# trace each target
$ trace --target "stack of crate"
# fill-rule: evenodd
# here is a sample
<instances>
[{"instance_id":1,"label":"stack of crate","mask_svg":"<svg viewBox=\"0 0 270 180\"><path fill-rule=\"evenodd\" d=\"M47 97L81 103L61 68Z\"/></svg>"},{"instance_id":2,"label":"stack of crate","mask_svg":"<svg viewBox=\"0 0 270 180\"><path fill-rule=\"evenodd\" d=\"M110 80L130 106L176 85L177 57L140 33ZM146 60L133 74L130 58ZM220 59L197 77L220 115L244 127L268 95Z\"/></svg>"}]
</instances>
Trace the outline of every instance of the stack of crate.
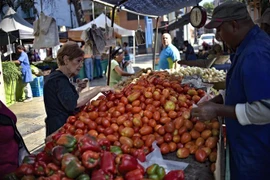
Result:
<instances>
[{"instance_id":1,"label":"stack of crate","mask_svg":"<svg viewBox=\"0 0 270 180\"><path fill-rule=\"evenodd\" d=\"M39 77L35 77L33 81L30 83L33 95L33 97L38 97L43 96L43 92L44 78L45 77L41 76Z\"/></svg>"}]
</instances>

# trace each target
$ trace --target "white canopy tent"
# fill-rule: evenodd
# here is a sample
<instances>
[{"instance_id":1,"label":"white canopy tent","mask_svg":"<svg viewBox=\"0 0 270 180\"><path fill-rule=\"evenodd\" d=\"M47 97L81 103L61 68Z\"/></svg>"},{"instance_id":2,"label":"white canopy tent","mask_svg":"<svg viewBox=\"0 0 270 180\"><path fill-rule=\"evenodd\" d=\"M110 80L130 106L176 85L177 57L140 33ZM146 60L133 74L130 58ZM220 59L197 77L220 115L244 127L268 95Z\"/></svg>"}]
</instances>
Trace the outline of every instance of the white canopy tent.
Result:
<instances>
[{"instance_id":1,"label":"white canopy tent","mask_svg":"<svg viewBox=\"0 0 270 180\"><path fill-rule=\"evenodd\" d=\"M72 29L71 28L68 32L68 36L69 38L74 40L78 40L78 35L80 38L81 33L88 28L92 27L92 24L96 24L97 26L98 27L105 28L107 22L107 26L111 27L111 19L107 17L104 13L101 13L97 18L86 24L82 26ZM114 24L114 32L117 34L121 35L122 37L133 36L133 57L135 60L135 52L136 54L135 45L135 30L129 30L122 27L116 24Z\"/></svg>"},{"instance_id":2,"label":"white canopy tent","mask_svg":"<svg viewBox=\"0 0 270 180\"><path fill-rule=\"evenodd\" d=\"M97 18L86 24L82 26L72 29L69 30L72 31L81 31L85 30L90 27L93 25L91 24L96 24L98 27L105 28L105 24L107 23L107 26L111 27L111 20L103 13L102 12ZM130 30L123 28L116 24L114 24L114 31L122 36L135 36L135 32L134 30Z\"/></svg>"},{"instance_id":3,"label":"white canopy tent","mask_svg":"<svg viewBox=\"0 0 270 180\"><path fill-rule=\"evenodd\" d=\"M20 39L34 39L33 33L33 29L31 24L26 21L21 17L10 7L7 11L7 12L2 20L0 24L0 28L7 32L18 30L19 31Z\"/></svg>"}]
</instances>

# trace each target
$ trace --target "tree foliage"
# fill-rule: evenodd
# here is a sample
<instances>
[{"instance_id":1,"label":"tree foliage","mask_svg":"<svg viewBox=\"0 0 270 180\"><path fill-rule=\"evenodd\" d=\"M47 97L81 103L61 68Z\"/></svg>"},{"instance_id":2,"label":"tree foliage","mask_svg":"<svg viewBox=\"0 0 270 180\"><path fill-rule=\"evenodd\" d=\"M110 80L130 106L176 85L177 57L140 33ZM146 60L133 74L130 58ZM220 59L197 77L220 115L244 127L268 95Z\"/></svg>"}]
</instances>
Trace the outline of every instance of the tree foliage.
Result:
<instances>
[{"instance_id":1,"label":"tree foliage","mask_svg":"<svg viewBox=\"0 0 270 180\"><path fill-rule=\"evenodd\" d=\"M212 15L213 9L214 11L214 6L213 2L207 2L203 4L203 7L206 9L207 13L207 14Z\"/></svg>"}]
</instances>

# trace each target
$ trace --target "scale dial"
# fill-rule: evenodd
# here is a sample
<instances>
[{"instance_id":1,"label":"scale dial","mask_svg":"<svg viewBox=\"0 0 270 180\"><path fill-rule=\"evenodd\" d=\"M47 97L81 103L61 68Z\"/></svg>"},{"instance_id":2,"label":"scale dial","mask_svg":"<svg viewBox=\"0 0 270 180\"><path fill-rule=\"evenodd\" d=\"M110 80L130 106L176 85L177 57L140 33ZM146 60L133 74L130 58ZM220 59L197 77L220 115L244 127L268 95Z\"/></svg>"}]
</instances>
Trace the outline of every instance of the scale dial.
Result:
<instances>
[{"instance_id":1,"label":"scale dial","mask_svg":"<svg viewBox=\"0 0 270 180\"><path fill-rule=\"evenodd\" d=\"M195 6L195 8L194 6L190 12L190 22L192 26L196 28L200 28L204 26L207 18L207 14L205 9L203 7L199 6Z\"/></svg>"}]
</instances>

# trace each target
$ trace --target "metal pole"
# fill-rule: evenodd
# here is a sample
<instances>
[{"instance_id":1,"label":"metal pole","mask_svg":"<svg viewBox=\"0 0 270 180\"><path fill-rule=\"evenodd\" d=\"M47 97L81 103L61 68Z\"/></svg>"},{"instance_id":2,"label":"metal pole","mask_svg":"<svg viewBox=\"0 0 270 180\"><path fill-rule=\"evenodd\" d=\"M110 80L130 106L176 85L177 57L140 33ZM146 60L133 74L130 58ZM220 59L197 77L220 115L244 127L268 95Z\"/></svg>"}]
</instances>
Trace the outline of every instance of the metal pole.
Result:
<instances>
[{"instance_id":1,"label":"metal pole","mask_svg":"<svg viewBox=\"0 0 270 180\"><path fill-rule=\"evenodd\" d=\"M9 53L10 59L10 61L12 61L12 57L11 50L10 38L9 33L7 33L8 37L8 41L10 54Z\"/></svg>"},{"instance_id":2,"label":"metal pole","mask_svg":"<svg viewBox=\"0 0 270 180\"><path fill-rule=\"evenodd\" d=\"M110 73L111 69L111 57L112 59L111 55L112 51L112 47L111 45L109 51L108 66L108 74L107 83L108 87L110 83L110 79L111 71ZM116 11L117 6L119 6L129 0L123 0L119 2L119 4L114 6L112 10L112 16L111 23L111 27L115 26L114 25L115 9Z\"/></svg>"},{"instance_id":3,"label":"metal pole","mask_svg":"<svg viewBox=\"0 0 270 180\"><path fill-rule=\"evenodd\" d=\"M156 20L156 31L155 36L154 47L153 58L152 66L153 68L153 72L155 69L155 61L156 57L157 47L158 34L158 30L159 16Z\"/></svg>"},{"instance_id":4,"label":"metal pole","mask_svg":"<svg viewBox=\"0 0 270 180\"><path fill-rule=\"evenodd\" d=\"M42 0L40 0L40 4L41 10L40 12L44 11L43 10L43 5Z\"/></svg>"},{"instance_id":5,"label":"metal pole","mask_svg":"<svg viewBox=\"0 0 270 180\"><path fill-rule=\"evenodd\" d=\"M95 15L94 6L94 0L92 3L92 13L93 21L95 19Z\"/></svg>"},{"instance_id":6,"label":"metal pole","mask_svg":"<svg viewBox=\"0 0 270 180\"><path fill-rule=\"evenodd\" d=\"M71 24L71 28L73 28L73 23L72 12L71 3L72 5L72 0L70 0L70 14Z\"/></svg>"}]
</instances>

